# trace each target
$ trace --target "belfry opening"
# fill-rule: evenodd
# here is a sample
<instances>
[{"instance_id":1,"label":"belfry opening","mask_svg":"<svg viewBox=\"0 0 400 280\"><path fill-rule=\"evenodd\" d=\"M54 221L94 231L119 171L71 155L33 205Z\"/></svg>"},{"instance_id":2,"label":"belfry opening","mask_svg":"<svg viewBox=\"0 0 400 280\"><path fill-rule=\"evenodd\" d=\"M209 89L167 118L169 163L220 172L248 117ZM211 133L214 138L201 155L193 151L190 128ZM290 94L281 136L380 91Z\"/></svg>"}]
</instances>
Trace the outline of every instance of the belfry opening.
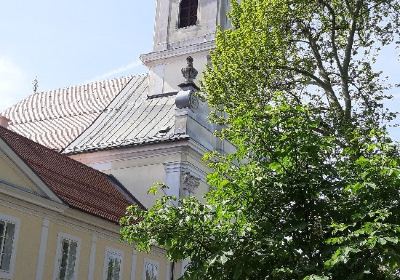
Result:
<instances>
[{"instance_id":1,"label":"belfry opening","mask_svg":"<svg viewBox=\"0 0 400 280\"><path fill-rule=\"evenodd\" d=\"M198 17L198 0L183 0L180 2L179 13L179 28L184 28L190 26L196 25Z\"/></svg>"}]
</instances>

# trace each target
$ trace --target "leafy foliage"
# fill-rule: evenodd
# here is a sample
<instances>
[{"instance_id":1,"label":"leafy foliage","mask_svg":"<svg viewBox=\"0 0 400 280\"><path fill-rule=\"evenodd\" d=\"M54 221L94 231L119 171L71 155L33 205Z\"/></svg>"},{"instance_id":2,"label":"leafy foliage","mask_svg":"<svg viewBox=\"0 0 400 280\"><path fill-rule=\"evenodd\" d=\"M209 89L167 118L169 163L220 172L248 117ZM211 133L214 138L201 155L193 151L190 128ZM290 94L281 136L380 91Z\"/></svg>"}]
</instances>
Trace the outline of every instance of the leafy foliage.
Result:
<instances>
[{"instance_id":1,"label":"leafy foliage","mask_svg":"<svg viewBox=\"0 0 400 280\"><path fill-rule=\"evenodd\" d=\"M388 137L385 125L396 115L384 110L382 101L389 86L374 69L373 64L382 47L395 42L399 36L400 2L393 0L242 0L240 4L234 1L231 16L233 29L218 32L212 63L205 76L203 89L213 111L212 120L225 128L217 134L236 146L236 153L227 155L212 153L205 158L214 171L207 177L211 188L203 204L193 197L182 198L164 197L146 212L133 207L129 208L127 217L122 220L122 237L147 251L155 244L164 247L172 260L191 259L184 279L400 279L400 160L399 147Z\"/></svg>"}]
</instances>

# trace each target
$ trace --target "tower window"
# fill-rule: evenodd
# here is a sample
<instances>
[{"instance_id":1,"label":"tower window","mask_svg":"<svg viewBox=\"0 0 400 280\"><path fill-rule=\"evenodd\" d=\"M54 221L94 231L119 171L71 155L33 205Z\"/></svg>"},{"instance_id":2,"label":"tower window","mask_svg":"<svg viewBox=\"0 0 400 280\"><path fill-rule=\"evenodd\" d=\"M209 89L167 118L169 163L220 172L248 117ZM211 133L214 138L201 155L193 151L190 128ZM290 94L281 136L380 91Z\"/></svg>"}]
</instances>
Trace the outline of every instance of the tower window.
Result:
<instances>
[{"instance_id":1,"label":"tower window","mask_svg":"<svg viewBox=\"0 0 400 280\"><path fill-rule=\"evenodd\" d=\"M180 4L179 23L179 28L182 28L194 25L196 25L197 20L198 0L182 0Z\"/></svg>"}]
</instances>

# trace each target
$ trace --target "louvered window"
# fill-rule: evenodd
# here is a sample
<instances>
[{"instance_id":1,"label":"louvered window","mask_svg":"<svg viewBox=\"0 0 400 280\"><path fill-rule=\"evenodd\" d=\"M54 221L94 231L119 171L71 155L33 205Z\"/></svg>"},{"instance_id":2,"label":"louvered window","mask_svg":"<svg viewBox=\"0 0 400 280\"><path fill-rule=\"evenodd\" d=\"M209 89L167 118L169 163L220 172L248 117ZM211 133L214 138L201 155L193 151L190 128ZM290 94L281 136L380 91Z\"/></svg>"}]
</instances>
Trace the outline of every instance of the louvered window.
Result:
<instances>
[{"instance_id":1,"label":"louvered window","mask_svg":"<svg viewBox=\"0 0 400 280\"><path fill-rule=\"evenodd\" d=\"M180 2L179 21L179 28L182 28L194 25L196 25L198 17L197 15L198 11L198 0L183 0Z\"/></svg>"}]
</instances>

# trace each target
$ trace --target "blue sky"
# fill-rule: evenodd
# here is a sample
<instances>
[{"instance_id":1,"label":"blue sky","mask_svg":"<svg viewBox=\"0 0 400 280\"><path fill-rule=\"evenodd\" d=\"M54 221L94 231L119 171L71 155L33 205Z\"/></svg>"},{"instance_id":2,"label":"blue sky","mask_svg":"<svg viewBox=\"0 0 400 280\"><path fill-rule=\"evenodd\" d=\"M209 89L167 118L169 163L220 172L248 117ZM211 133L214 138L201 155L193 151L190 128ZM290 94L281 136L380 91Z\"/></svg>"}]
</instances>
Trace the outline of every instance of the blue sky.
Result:
<instances>
[{"instance_id":1,"label":"blue sky","mask_svg":"<svg viewBox=\"0 0 400 280\"><path fill-rule=\"evenodd\" d=\"M155 7L155 0L49 0L14 0L10 1L0 0L0 111L26 96L32 93L32 82L37 75L39 82L39 90L44 90L56 88L119 76L146 72L146 68L139 61L139 54L150 52L152 47L153 28ZM387 48L378 63L377 67L385 71L392 83L400 83L399 69L400 65L398 52L391 48ZM400 111L400 89L391 91L396 97L387 104L391 109ZM390 131L396 138L400 140L400 128L395 128Z\"/></svg>"},{"instance_id":2,"label":"blue sky","mask_svg":"<svg viewBox=\"0 0 400 280\"><path fill-rule=\"evenodd\" d=\"M40 90L64 87L73 84L79 84L84 82L146 71L139 61L139 55L151 51L152 43L155 1L151 0L140 1L136 0L34 0L14 0L10 1L0 0L0 111L32 92L32 81L38 76Z\"/></svg>"}]
</instances>

